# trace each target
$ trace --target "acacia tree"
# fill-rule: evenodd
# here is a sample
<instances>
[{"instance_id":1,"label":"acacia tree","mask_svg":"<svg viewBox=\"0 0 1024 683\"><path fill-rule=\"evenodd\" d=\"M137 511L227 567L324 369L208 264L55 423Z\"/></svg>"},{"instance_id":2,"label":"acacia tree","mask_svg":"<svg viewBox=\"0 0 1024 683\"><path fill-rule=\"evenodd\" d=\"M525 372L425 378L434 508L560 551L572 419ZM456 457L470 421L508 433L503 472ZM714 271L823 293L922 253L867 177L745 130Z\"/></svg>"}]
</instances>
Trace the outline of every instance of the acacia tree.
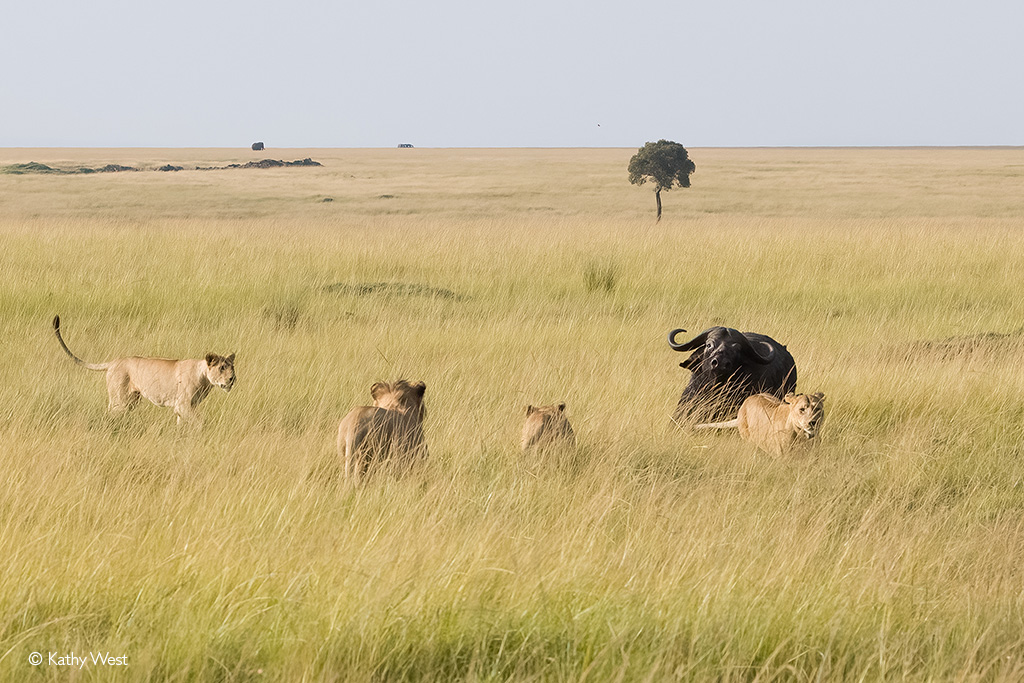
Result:
<instances>
[{"instance_id":1,"label":"acacia tree","mask_svg":"<svg viewBox=\"0 0 1024 683\"><path fill-rule=\"evenodd\" d=\"M628 166L629 180L632 184L641 185L649 180L654 183L657 206L657 220L660 221L662 210L660 191L670 189L675 185L686 188L690 187L689 175L695 171L695 164L689 159L687 150L679 143L660 139L657 143L647 142L631 159Z\"/></svg>"}]
</instances>

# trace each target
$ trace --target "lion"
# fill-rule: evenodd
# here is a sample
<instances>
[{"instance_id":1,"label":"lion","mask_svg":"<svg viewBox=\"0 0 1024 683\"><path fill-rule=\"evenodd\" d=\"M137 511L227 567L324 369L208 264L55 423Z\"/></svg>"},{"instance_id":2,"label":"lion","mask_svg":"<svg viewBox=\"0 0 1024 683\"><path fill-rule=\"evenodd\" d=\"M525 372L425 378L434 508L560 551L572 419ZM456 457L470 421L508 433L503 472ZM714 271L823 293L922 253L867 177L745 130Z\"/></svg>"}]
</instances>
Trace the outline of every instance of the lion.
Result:
<instances>
[{"instance_id":1,"label":"lion","mask_svg":"<svg viewBox=\"0 0 1024 683\"><path fill-rule=\"evenodd\" d=\"M53 326L59 344L74 362L90 370L107 371L108 410L115 415L124 414L136 405L142 396L157 406L173 408L179 425L183 423L198 427L203 423L195 410L206 397L214 385L229 393L235 383L234 352L227 357L211 353L203 359L188 359L180 360L134 356L119 358L103 363L89 363L75 356L66 345L61 335L59 315L54 317Z\"/></svg>"},{"instance_id":2,"label":"lion","mask_svg":"<svg viewBox=\"0 0 1024 683\"><path fill-rule=\"evenodd\" d=\"M526 418L522 432L521 448L524 453L533 449L544 449L559 445L572 447L576 445L575 435L571 425L565 414L566 403L561 403L557 405L541 406L527 405Z\"/></svg>"},{"instance_id":3,"label":"lion","mask_svg":"<svg viewBox=\"0 0 1024 683\"><path fill-rule=\"evenodd\" d=\"M412 382L403 379L392 382L375 382L369 390L374 401L372 406L359 406L352 409L342 420L339 426L337 441L339 456L343 462L345 480L356 484L369 473L370 467L389 459L401 470L408 469L416 460L428 456L423 431L425 408L423 401L426 386L422 381Z\"/></svg>"},{"instance_id":4,"label":"lion","mask_svg":"<svg viewBox=\"0 0 1024 683\"><path fill-rule=\"evenodd\" d=\"M825 395L821 392L809 395L789 393L781 400L773 395L762 393L747 398L740 407L737 418L731 421L698 425L697 428L713 429L737 427L742 438L750 442L763 451L779 457L812 443L822 427L825 415L824 406Z\"/></svg>"}]
</instances>

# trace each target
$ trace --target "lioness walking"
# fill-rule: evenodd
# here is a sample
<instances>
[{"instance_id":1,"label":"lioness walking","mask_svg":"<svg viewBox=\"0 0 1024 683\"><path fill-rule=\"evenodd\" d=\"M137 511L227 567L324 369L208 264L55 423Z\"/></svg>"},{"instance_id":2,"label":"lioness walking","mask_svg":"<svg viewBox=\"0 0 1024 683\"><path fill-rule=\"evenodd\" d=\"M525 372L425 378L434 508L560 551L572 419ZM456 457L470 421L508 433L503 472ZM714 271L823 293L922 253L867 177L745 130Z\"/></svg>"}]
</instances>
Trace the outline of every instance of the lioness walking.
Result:
<instances>
[{"instance_id":1,"label":"lioness walking","mask_svg":"<svg viewBox=\"0 0 1024 683\"><path fill-rule=\"evenodd\" d=\"M179 424L201 425L201 420L196 412L196 407L209 393L213 386L218 386L226 392L230 391L236 380L234 365L235 353L226 357L211 353L204 359L190 359L180 360L134 356L119 358L103 363L89 363L75 356L66 345L61 335L59 315L54 317L53 326L59 344L74 362L90 370L105 371L108 394L108 409L115 414L123 414L137 404L141 396L158 406L173 408Z\"/></svg>"},{"instance_id":2,"label":"lioness walking","mask_svg":"<svg viewBox=\"0 0 1024 683\"><path fill-rule=\"evenodd\" d=\"M772 455L781 456L809 444L818 434L824 422L824 394L819 392L811 395L789 393L782 400L770 394L758 394L747 398L741 406L736 419L725 422L698 425L696 429L716 429L737 427L742 438L752 443L758 448Z\"/></svg>"}]
</instances>

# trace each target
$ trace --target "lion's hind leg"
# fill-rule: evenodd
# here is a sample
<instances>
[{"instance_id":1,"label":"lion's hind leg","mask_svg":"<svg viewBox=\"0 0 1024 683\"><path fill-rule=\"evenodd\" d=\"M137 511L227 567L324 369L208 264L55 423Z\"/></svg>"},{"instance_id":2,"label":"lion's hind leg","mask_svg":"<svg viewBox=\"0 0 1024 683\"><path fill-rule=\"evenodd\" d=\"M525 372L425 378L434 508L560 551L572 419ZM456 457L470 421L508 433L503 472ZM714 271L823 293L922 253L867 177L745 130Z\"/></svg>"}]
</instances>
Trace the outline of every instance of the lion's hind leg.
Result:
<instances>
[{"instance_id":1,"label":"lion's hind leg","mask_svg":"<svg viewBox=\"0 0 1024 683\"><path fill-rule=\"evenodd\" d=\"M360 423L360 412L358 408L352 410L340 423L337 443L339 456L342 460L344 480L350 484L358 484L366 470L363 464L365 455L362 443L366 436L366 426Z\"/></svg>"},{"instance_id":2,"label":"lion's hind leg","mask_svg":"<svg viewBox=\"0 0 1024 683\"><path fill-rule=\"evenodd\" d=\"M358 483L358 469L356 461L356 450L355 435L353 429L339 435L338 446L339 453L342 457L343 465L343 475L346 482L351 483Z\"/></svg>"},{"instance_id":3,"label":"lion's hind leg","mask_svg":"<svg viewBox=\"0 0 1024 683\"><path fill-rule=\"evenodd\" d=\"M346 441L346 472L352 483L357 485L368 476L375 451L379 449L377 436L374 432L374 428L368 424L360 424L349 435Z\"/></svg>"},{"instance_id":4,"label":"lion's hind leg","mask_svg":"<svg viewBox=\"0 0 1024 683\"><path fill-rule=\"evenodd\" d=\"M136 406L141 397L139 391L133 386L129 373L122 367L115 365L108 369L106 379L108 394L108 410L115 415L123 415Z\"/></svg>"}]
</instances>

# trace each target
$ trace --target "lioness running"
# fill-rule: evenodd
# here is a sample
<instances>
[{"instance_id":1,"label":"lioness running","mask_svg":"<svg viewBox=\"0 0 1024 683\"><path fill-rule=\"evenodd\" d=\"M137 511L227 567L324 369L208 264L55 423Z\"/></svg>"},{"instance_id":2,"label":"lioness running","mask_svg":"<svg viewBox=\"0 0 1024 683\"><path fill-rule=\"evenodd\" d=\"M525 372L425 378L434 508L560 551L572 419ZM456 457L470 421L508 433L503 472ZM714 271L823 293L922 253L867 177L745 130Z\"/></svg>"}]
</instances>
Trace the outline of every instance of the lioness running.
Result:
<instances>
[{"instance_id":1,"label":"lioness running","mask_svg":"<svg viewBox=\"0 0 1024 683\"><path fill-rule=\"evenodd\" d=\"M134 407L141 396L160 407L172 407L176 415L178 424L184 423L200 427L201 421L195 409L208 394L213 386L218 386L226 392L230 391L236 380L234 365L235 353L226 357L211 353L204 359L191 359L179 360L133 356L115 359L104 363L89 363L75 356L69 349L61 336L59 315L54 317L53 324L58 343L74 362L90 370L105 371L110 411L115 414L122 414Z\"/></svg>"},{"instance_id":2,"label":"lioness running","mask_svg":"<svg viewBox=\"0 0 1024 683\"><path fill-rule=\"evenodd\" d=\"M698 425L698 429L738 427L741 437L767 453L777 456L787 454L800 447L808 445L817 436L824 421L824 394L819 392L811 395L790 393L782 400L770 394L758 394L747 398L740 407L737 418L732 421Z\"/></svg>"},{"instance_id":3,"label":"lioness running","mask_svg":"<svg viewBox=\"0 0 1024 683\"><path fill-rule=\"evenodd\" d=\"M556 445L575 446L576 442L574 431L565 414L566 403L561 403L557 405L543 406L527 405L526 418L522 432L521 447L524 453L532 449L545 449Z\"/></svg>"},{"instance_id":4,"label":"lioness running","mask_svg":"<svg viewBox=\"0 0 1024 683\"><path fill-rule=\"evenodd\" d=\"M342 459L345 479L356 484L367 474L371 466L390 459L400 471L407 469L419 458L426 457L427 453L422 425L425 414L423 399L426 387L424 383L399 380L394 382L377 382L370 387L374 405L354 407L342 420L339 426L337 444L339 455Z\"/></svg>"}]
</instances>

